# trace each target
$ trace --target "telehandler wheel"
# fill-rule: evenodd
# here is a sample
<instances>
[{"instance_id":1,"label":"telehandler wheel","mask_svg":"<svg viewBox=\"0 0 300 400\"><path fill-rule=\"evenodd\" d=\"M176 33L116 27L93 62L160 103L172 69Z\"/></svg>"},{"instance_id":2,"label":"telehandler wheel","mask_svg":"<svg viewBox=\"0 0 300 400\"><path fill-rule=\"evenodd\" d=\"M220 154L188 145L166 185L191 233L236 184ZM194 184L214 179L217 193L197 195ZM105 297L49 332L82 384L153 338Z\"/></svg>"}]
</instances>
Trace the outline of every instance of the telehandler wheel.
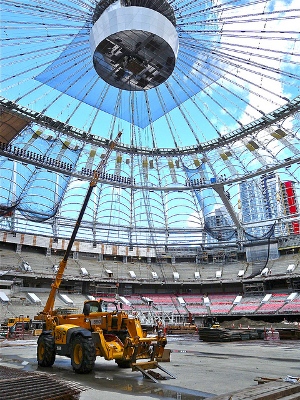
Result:
<instances>
[{"instance_id":1,"label":"telehandler wheel","mask_svg":"<svg viewBox=\"0 0 300 400\"><path fill-rule=\"evenodd\" d=\"M115 360L115 361L117 364L119 368L130 368L131 366L130 361L124 360Z\"/></svg>"},{"instance_id":2,"label":"telehandler wheel","mask_svg":"<svg viewBox=\"0 0 300 400\"><path fill-rule=\"evenodd\" d=\"M52 366L55 360L55 340L53 336L51 335L40 335L38 339L37 348L37 357L38 365L42 367L48 367Z\"/></svg>"},{"instance_id":3,"label":"telehandler wheel","mask_svg":"<svg viewBox=\"0 0 300 400\"><path fill-rule=\"evenodd\" d=\"M92 338L80 336L77 336L74 340L72 344L71 351L71 363L73 368L75 372L83 374L91 372L94 368L96 356L96 350Z\"/></svg>"}]
</instances>

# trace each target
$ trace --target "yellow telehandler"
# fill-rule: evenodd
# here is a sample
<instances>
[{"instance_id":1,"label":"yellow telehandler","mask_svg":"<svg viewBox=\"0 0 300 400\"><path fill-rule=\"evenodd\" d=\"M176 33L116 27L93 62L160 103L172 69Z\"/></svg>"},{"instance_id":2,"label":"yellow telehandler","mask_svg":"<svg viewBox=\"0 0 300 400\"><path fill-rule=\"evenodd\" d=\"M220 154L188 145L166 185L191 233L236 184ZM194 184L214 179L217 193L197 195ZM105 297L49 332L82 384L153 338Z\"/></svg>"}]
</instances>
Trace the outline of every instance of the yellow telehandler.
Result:
<instances>
[{"instance_id":1,"label":"yellow telehandler","mask_svg":"<svg viewBox=\"0 0 300 400\"><path fill-rule=\"evenodd\" d=\"M140 321L136 318L129 316L126 312L117 309L111 312L103 311L103 301L91 300L84 302L83 314L66 314L54 309L55 295L60 285L70 252L93 189L97 184L99 176L104 168L111 153L121 135L120 131L115 140L111 142L106 154L94 172L92 179L64 256L60 264L46 304L43 311L33 319L43 321L43 330L38 339L37 354L38 365L42 367L49 367L53 365L56 355L63 355L71 358L71 363L75 372L84 374L93 370L97 356L103 357L107 360L114 360L122 368L131 367L133 371L140 371L155 382L158 380L148 370L158 368L168 374L172 378L176 378L157 363L157 359L162 358L164 349L167 342L166 337L159 332L156 336L148 337L146 332L142 329Z\"/></svg>"}]
</instances>

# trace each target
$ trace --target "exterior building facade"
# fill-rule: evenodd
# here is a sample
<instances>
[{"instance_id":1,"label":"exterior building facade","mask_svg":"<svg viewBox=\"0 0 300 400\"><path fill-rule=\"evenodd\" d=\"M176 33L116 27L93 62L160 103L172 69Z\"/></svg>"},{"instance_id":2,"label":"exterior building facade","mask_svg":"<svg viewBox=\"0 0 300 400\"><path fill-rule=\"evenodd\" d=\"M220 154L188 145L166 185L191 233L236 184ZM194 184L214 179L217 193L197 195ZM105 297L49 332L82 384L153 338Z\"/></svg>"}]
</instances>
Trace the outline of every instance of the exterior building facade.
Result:
<instances>
[{"instance_id":1,"label":"exterior building facade","mask_svg":"<svg viewBox=\"0 0 300 400\"><path fill-rule=\"evenodd\" d=\"M279 177L278 172L269 174L265 174L252 180L244 181L239 184L240 204L242 220L244 224L258 222L257 226L246 229L247 234L260 238L267 234L271 226L270 221L276 222L274 233L275 236L279 236L286 235L290 233L299 233L299 222L295 221L291 222L285 222L285 216L296 215L298 208L296 202L294 182L282 182Z\"/></svg>"},{"instance_id":2,"label":"exterior building facade","mask_svg":"<svg viewBox=\"0 0 300 400\"><path fill-rule=\"evenodd\" d=\"M295 183L291 181L281 182L281 190L284 210L284 214L289 217L296 217L299 211L298 206L296 194ZM287 229L289 234L299 234L300 232L299 220L291 221L290 218L287 224Z\"/></svg>"}]
</instances>

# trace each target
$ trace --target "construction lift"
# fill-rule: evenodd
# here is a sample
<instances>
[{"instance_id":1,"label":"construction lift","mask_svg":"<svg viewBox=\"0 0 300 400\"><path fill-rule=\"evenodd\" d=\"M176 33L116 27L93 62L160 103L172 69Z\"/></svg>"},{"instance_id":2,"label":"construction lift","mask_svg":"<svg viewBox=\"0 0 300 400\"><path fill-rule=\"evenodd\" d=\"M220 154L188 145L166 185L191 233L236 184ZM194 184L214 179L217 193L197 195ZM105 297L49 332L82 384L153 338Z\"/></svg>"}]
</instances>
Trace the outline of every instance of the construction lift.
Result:
<instances>
[{"instance_id":1,"label":"construction lift","mask_svg":"<svg viewBox=\"0 0 300 400\"><path fill-rule=\"evenodd\" d=\"M42 367L49 367L54 364L56 355L60 355L70 357L72 366L75 372L83 374L88 373L93 370L97 356L103 357L107 360L115 360L119 367L124 368L132 367L132 371L139 371L156 383L157 375L148 371L157 368L163 371L172 378L176 378L157 363L162 357L167 341L165 336L159 331L156 336L148 337L147 332L142 329L140 321L136 318L129 316L126 312L117 309L111 312L103 312L103 301L91 300L84 302L83 314L66 314L54 309L55 296L61 282L73 244L92 192L97 183L101 173L104 169L111 154L122 133L119 132L115 140L111 142L105 155L94 172L79 215L63 258L61 261L45 307L34 319L43 322L43 330L38 339L37 350L37 357L38 365Z\"/></svg>"}]
</instances>

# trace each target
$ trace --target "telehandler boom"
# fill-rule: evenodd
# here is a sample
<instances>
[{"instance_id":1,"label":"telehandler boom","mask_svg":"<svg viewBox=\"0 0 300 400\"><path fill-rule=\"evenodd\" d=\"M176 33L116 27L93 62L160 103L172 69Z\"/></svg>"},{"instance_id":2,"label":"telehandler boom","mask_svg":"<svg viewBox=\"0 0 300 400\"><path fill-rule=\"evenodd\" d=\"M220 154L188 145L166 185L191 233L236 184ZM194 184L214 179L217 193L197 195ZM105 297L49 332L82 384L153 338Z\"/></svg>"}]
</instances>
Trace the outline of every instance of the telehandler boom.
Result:
<instances>
[{"instance_id":1,"label":"telehandler boom","mask_svg":"<svg viewBox=\"0 0 300 400\"><path fill-rule=\"evenodd\" d=\"M148 337L146 332L142 329L140 321L121 310L110 312L104 312L102 308L103 301L91 300L84 302L83 314L63 314L58 310L54 310L55 295L59 288L68 259L73 244L93 189L97 184L100 174L105 167L108 159L122 133L121 131L111 143L104 157L95 171L91 181L79 215L63 258L60 264L46 304L42 312L35 316L35 320L43 321L43 330L38 339L37 354L38 365L42 367L49 367L53 365L56 355L70 356L73 369L78 373L89 373L94 367L96 356L101 356L108 360L115 360L119 367L131 367L133 371L138 370L156 382L158 381L146 370L158 368L167 373L172 378L176 378L158 364L157 359L161 358L167 341L165 336L159 332L156 336Z\"/></svg>"}]
</instances>

